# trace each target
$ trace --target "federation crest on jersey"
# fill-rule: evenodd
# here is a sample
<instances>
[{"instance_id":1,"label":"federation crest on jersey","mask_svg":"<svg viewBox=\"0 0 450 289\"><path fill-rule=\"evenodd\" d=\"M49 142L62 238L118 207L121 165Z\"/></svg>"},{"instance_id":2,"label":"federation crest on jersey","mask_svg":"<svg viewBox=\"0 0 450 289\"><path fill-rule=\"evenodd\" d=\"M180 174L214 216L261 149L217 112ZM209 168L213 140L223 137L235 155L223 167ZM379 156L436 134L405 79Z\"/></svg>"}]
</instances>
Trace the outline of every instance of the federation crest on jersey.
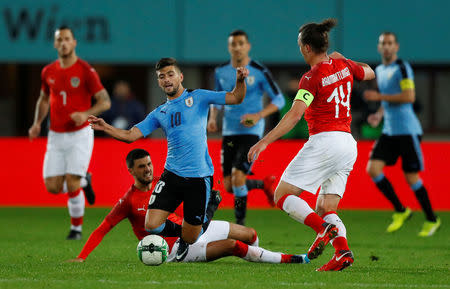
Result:
<instances>
[{"instance_id":1,"label":"federation crest on jersey","mask_svg":"<svg viewBox=\"0 0 450 289\"><path fill-rule=\"evenodd\" d=\"M249 76L245 79L247 79L247 84L249 85L253 85L255 81L255 76Z\"/></svg>"},{"instance_id":2,"label":"federation crest on jersey","mask_svg":"<svg viewBox=\"0 0 450 289\"><path fill-rule=\"evenodd\" d=\"M70 81L72 86L72 87L77 88L80 84L80 79L77 77L72 77Z\"/></svg>"},{"instance_id":3,"label":"federation crest on jersey","mask_svg":"<svg viewBox=\"0 0 450 289\"><path fill-rule=\"evenodd\" d=\"M191 107L192 107L193 103L193 99L194 98L190 97L186 99L185 98L185 102L186 106Z\"/></svg>"}]
</instances>

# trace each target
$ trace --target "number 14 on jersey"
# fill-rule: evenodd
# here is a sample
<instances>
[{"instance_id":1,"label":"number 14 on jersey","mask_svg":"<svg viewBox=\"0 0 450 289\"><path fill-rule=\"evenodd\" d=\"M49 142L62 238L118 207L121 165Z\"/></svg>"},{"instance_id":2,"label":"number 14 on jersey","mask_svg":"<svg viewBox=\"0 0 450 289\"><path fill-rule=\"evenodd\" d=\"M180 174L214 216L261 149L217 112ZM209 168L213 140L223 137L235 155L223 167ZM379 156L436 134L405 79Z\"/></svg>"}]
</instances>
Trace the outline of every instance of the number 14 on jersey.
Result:
<instances>
[{"instance_id":1,"label":"number 14 on jersey","mask_svg":"<svg viewBox=\"0 0 450 289\"><path fill-rule=\"evenodd\" d=\"M350 96L352 87L350 82L351 81L347 82L347 94L344 93L343 85L339 85L341 86L335 88L330 96L327 100L327 102L332 102L334 98L335 104L335 118L339 118L339 106L341 105L345 108L347 108L347 111L346 116L349 117L350 115Z\"/></svg>"}]
</instances>

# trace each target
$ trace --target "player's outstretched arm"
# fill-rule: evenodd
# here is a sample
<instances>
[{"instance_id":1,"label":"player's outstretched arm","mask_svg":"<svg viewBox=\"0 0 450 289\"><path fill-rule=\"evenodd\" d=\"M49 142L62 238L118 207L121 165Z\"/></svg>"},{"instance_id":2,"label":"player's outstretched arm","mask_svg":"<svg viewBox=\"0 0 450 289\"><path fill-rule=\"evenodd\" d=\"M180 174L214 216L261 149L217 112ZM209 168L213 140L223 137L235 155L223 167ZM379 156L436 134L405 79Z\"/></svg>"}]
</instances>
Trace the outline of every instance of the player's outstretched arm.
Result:
<instances>
[{"instance_id":1,"label":"player's outstretched arm","mask_svg":"<svg viewBox=\"0 0 450 289\"><path fill-rule=\"evenodd\" d=\"M385 101L399 103L413 103L415 100L415 89L406 89L401 92L402 93L394 94L382 94L375 90L366 90L363 95L365 100L370 101Z\"/></svg>"},{"instance_id":2,"label":"player's outstretched arm","mask_svg":"<svg viewBox=\"0 0 450 289\"><path fill-rule=\"evenodd\" d=\"M49 96L45 92L41 90L40 95L36 104L34 120L33 123L28 132L29 136L29 139L32 140L38 136L39 136L41 129L41 124L43 120L44 120L48 113L50 104L49 103Z\"/></svg>"},{"instance_id":3,"label":"player's outstretched arm","mask_svg":"<svg viewBox=\"0 0 450 289\"><path fill-rule=\"evenodd\" d=\"M361 80L371 80L375 78L375 73L371 67L367 64L365 63L353 61L355 63L363 68L364 72L364 78ZM335 59L346 59L342 54L336 51L328 55L332 58Z\"/></svg>"},{"instance_id":4,"label":"player's outstretched arm","mask_svg":"<svg viewBox=\"0 0 450 289\"><path fill-rule=\"evenodd\" d=\"M77 262L84 262L85 260L92 251L97 247L104 237L113 227L105 220L103 220L103 221L92 233L89 237L82 250L80 253L77 258L68 260L66 262L76 263Z\"/></svg>"},{"instance_id":5,"label":"player's outstretched arm","mask_svg":"<svg viewBox=\"0 0 450 289\"><path fill-rule=\"evenodd\" d=\"M237 68L236 77L236 81L235 88L230 92L226 93L225 99L225 103L228 104L238 104L242 103L246 94L246 87L245 78L248 76L249 72L245 67L239 67Z\"/></svg>"},{"instance_id":6,"label":"player's outstretched arm","mask_svg":"<svg viewBox=\"0 0 450 289\"><path fill-rule=\"evenodd\" d=\"M134 127L128 130L119 129L112 126L108 124L101 118L95 116L91 115L87 118L93 130L103 131L107 134L120 141L126 142L127 143L131 143L143 137L142 132L138 128Z\"/></svg>"},{"instance_id":7,"label":"player's outstretched arm","mask_svg":"<svg viewBox=\"0 0 450 289\"><path fill-rule=\"evenodd\" d=\"M260 153L265 150L268 145L287 133L296 125L301 118L307 107L306 103L299 100L295 100L290 110L287 112L274 129L273 129L265 136L253 146L250 149L248 153L248 161L251 162L255 161L259 156Z\"/></svg>"}]
</instances>

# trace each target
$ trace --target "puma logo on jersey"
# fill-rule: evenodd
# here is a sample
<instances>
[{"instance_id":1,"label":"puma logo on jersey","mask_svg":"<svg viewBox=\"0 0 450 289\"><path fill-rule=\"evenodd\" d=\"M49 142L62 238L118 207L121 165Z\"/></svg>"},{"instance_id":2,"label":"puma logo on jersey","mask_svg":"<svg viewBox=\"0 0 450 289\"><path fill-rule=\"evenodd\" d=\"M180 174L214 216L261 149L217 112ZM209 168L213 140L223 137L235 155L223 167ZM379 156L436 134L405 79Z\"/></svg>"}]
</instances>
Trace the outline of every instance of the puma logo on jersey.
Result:
<instances>
[{"instance_id":1,"label":"puma logo on jersey","mask_svg":"<svg viewBox=\"0 0 450 289\"><path fill-rule=\"evenodd\" d=\"M137 211L146 211L145 205L141 208L142 207L137 208Z\"/></svg>"},{"instance_id":2,"label":"puma logo on jersey","mask_svg":"<svg viewBox=\"0 0 450 289\"><path fill-rule=\"evenodd\" d=\"M306 76L304 77L308 80L312 78L310 76Z\"/></svg>"},{"instance_id":3,"label":"puma logo on jersey","mask_svg":"<svg viewBox=\"0 0 450 289\"><path fill-rule=\"evenodd\" d=\"M51 78L48 79L48 80L50 84L54 84L55 83L55 79Z\"/></svg>"}]
</instances>

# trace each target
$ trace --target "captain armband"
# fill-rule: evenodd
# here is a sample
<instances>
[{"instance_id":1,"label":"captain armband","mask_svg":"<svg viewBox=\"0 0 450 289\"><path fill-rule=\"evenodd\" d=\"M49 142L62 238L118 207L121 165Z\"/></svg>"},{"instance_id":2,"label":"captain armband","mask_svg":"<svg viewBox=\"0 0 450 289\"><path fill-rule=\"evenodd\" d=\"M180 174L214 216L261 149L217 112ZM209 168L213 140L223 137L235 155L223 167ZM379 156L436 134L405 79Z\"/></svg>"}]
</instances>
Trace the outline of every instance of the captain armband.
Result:
<instances>
[{"instance_id":1,"label":"captain armband","mask_svg":"<svg viewBox=\"0 0 450 289\"><path fill-rule=\"evenodd\" d=\"M299 89L294 100L300 100L304 102L307 106L308 108L312 102L314 98L313 94L312 94L308 91L304 89Z\"/></svg>"},{"instance_id":2,"label":"captain armband","mask_svg":"<svg viewBox=\"0 0 450 289\"><path fill-rule=\"evenodd\" d=\"M414 89L415 87L414 81L412 79L408 78L405 78L400 81L400 87L402 91L406 90L407 89Z\"/></svg>"}]
</instances>

